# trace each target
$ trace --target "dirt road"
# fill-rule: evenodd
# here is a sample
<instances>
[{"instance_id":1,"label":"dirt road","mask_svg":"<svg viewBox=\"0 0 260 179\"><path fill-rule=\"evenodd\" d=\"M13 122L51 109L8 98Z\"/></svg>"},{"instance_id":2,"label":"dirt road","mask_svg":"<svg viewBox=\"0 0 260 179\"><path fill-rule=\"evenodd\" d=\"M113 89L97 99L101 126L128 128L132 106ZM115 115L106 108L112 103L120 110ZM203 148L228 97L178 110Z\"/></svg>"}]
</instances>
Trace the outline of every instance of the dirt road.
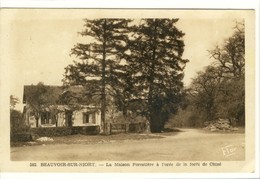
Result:
<instances>
[{"instance_id":1,"label":"dirt road","mask_svg":"<svg viewBox=\"0 0 260 179\"><path fill-rule=\"evenodd\" d=\"M101 161L105 160L107 161L111 160L118 161L122 160L131 161L149 161L153 160L166 161L203 161L238 160L245 160L245 133L211 133L196 129L180 129L183 131L173 134L169 133L159 134L148 134L150 135L159 135L164 138L158 138L139 140L130 140L112 141L105 143L79 144L55 144L55 142L52 144L29 146L17 147L11 147L11 159L17 161L66 161ZM142 135L148 135L146 134L139 134Z\"/></svg>"}]
</instances>

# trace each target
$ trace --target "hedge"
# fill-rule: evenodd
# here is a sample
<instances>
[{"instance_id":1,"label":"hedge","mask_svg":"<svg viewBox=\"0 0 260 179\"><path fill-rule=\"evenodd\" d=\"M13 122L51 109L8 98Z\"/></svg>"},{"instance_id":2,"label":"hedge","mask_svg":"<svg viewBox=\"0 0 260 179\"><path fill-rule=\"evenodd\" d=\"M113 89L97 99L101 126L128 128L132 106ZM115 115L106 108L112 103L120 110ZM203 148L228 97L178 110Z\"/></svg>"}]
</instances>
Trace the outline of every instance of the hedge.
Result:
<instances>
[{"instance_id":1,"label":"hedge","mask_svg":"<svg viewBox=\"0 0 260 179\"><path fill-rule=\"evenodd\" d=\"M41 137L47 137L60 136L64 136L71 135L72 131L72 129L67 127L51 127L47 128L32 128L31 127L30 132Z\"/></svg>"},{"instance_id":2,"label":"hedge","mask_svg":"<svg viewBox=\"0 0 260 179\"><path fill-rule=\"evenodd\" d=\"M96 135L100 133L100 126L76 126L74 127L59 127L39 128L33 128L15 131L11 131L11 135L10 136L11 142L26 142L35 140L35 138L40 137L48 137L61 136L65 136L77 134L90 135Z\"/></svg>"},{"instance_id":3,"label":"hedge","mask_svg":"<svg viewBox=\"0 0 260 179\"><path fill-rule=\"evenodd\" d=\"M41 128L32 128L30 131L34 134L41 136L51 137L54 136L64 136L77 134L90 135L95 135L99 134L100 130L100 127L98 126L76 126L74 127L59 127Z\"/></svg>"},{"instance_id":4,"label":"hedge","mask_svg":"<svg viewBox=\"0 0 260 179\"><path fill-rule=\"evenodd\" d=\"M71 135L77 134L90 135L96 135L100 133L100 126L76 126L78 127L74 126L76 127L71 127Z\"/></svg>"},{"instance_id":5,"label":"hedge","mask_svg":"<svg viewBox=\"0 0 260 179\"><path fill-rule=\"evenodd\" d=\"M16 133L14 134L13 134L9 137L11 137L11 142L27 142L32 141L32 135L29 133Z\"/></svg>"},{"instance_id":6,"label":"hedge","mask_svg":"<svg viewBox=\"0 0 260 179\"><path fill-rule=\"evenodd\" d=\"M129 132L131 133L135 133L144 132L146 127L146 123L145 123L139 122L141 123L130 123L129 126Z\"/></svg>"}]
</instances>

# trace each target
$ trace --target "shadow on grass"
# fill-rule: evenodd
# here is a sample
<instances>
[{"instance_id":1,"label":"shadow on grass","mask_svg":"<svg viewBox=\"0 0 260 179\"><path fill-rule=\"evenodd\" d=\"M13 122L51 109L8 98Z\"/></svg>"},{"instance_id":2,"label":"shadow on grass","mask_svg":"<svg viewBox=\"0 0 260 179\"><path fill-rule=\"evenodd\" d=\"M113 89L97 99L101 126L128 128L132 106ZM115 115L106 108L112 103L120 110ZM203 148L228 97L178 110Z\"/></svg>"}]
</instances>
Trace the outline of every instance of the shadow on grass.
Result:
<instances>
[{"instance_id":1,"label":"shadow on grass","mask_svg":"<svg viewBox=\"0 0 260 179\"><path fill-rule=\"evenodd\" d=\"M175 128L171 129L173 128L165 128L163 131L163 133L176 132L183 132L185 131Z\"/></svg>"}]
</instances>

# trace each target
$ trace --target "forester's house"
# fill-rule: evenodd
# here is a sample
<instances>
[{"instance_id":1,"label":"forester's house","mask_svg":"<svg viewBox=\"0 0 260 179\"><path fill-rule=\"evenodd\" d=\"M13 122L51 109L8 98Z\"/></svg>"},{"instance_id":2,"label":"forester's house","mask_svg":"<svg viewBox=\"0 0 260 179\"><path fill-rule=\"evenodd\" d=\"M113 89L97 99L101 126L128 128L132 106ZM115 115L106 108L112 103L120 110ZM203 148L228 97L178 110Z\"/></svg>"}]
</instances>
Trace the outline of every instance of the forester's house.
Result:
<instances>
[{"instance_id":1,"label":"forester's house","mask_svg":"<svg viewBox=\"0 0 260 179\"><path fill-rule=\"evenodd\" d=\"M84 88L77 86L66 88L59 86L48 86L44 85L44 92L39 99L44 99L44 104L39 106L40 102L38 103L38 107L41 110L36 111L29 100L33 97L32 93L36 94L37 86L33 85L28 86L24 86L23 103L25 104L23 114L27 125L32 128L41 127L53 127L76 126L100 126L101 122L100 109L81 100L80 102L74 102L78 107L74 107L68 104L63 104L60 101L60 97L65 94L72 92L75 94L80 93ZM36 104L38 97L37 96L33 99ZM38 115L38 121L36 119Z\"/></svg>"}]
</instances>

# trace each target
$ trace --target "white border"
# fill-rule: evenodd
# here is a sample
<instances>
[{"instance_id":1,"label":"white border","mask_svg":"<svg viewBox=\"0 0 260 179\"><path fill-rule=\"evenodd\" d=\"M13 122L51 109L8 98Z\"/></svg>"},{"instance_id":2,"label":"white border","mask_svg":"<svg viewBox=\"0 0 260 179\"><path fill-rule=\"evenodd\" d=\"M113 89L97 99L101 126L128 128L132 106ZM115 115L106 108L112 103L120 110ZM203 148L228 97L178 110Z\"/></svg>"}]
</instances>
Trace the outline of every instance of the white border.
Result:
<instances>
[{"instance_id":1,"label":"white border","mask_svg":"<svg viewBox=\"0 0 260 179\"><path fill-rule=\"evenodd\" d=\"M259 0L188 0L164 0L160 1L156 0L89 0L73 0L75 1L67 0L0 0L0 7L3 8L139 8L137 9L144 8L187 9L254 9L256 14L256 22L255 20L256 28L256 47L255 45L256 53L256 62L255 95L256 99L255 112L256 125L255 129L256 135L255 147L256 155L256 173L212 173L208 174L202 173L187 173L183 174L177 173L155 173L151 174L143 173L131 173L127 174L113 173L94 173L96 174L63 173L0 173L0 178L3 179L12 178L31 179L40 178L38 179L55 178L71 178L75 179L82 178L123 178L162 178L235 178L260 178L259 171L259 122L259 9L260 5Z\"/></svg>"},{"instance_id":2,"label":"white border","mask_svg":"<svg viewBox=\"0 0 260 179\"><path fill-rule=\"evenodd\" d=\"M165 0L161 1L155 0L127 0L129 1L123 0L72 0L74 1L68 0L1 0L0 6L8 8L16 7L23 8L183 8L188 9L192 8L205 9L205 8L209 9L254 9L258 6L259 8L259 1L257 0L212 0L208 1L204 0Z\"/></svg>"}]
</instances>

